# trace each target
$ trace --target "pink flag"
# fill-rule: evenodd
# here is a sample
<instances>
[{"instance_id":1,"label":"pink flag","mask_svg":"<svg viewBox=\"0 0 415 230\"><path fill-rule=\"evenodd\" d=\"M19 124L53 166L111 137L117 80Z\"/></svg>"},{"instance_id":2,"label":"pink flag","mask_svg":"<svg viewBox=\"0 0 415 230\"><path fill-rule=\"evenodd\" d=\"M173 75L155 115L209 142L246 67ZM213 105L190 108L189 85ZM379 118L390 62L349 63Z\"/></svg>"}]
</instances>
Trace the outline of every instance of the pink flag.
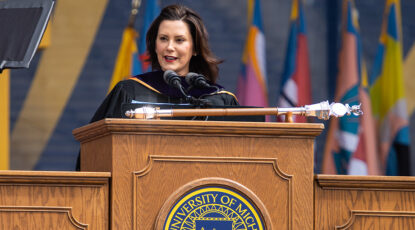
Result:
<instances>
[{"instance_id":1,"label":"pink flag","mask_svg":"<svg viewBox=\"0 0 415 230\"><path fill-rule=\"evenodd\" d=\"M266 68L265 45L265 37L263 31L260 6L260 0L255 0L254 5L254 10L251 25L249 29L248 36L245 46L244 54L242 60L242 70L238 82L237 96L241 105L251 106L268 107L267 81L266 76Z\"/></svg>"}]
</instances>

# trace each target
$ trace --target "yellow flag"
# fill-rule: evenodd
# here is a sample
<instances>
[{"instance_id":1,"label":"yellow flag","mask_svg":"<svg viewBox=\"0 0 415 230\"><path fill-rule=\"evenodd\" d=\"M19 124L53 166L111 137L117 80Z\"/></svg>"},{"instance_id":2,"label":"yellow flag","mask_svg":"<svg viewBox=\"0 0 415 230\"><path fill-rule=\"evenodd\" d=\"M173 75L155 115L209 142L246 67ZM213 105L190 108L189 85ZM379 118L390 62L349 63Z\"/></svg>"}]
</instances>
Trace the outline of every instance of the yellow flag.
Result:
<instances>
[{"instance_id":1,"label":"yellow flag","mask_svg":"<svg viewBox=\"0 0 415 230\"><path fill-rule=\"evenodd\" d=\"M138 50L137 46L136 41L138 34L134 28L127 27L123 33L121 44L118 53L110 85L108 92L111 91L114 86L120 81L130 76L131 76L133 56L137 54Z\"/></svg>"}]
</instances>

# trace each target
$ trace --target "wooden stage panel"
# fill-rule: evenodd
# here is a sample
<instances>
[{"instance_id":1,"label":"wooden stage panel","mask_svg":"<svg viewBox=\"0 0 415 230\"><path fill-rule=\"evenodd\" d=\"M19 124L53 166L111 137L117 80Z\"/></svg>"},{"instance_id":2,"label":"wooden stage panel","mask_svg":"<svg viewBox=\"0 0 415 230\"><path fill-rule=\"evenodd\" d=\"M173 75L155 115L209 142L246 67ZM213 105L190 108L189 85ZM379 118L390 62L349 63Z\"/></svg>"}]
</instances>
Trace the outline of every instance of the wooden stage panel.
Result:
<instances>
[{"instance_id":1,"label":"wooden stage panel","mask_svg":"<svg viewBox=\"0 0 415 230\"><path fill-rule=\"evenodd\" d=\"M315 229L411 229L415 229L415 178L411 177L364 176L317 175L315 179Z\"/></svg>"},{"instance_id":2,"label":"wooden stage panel","mask_svg":"<svg viewBox=\"0 0 415 230\"><path fill-rule=\"evenodd\" d=\"M58 172L22 171L0 171L0 229L85 229L108 229L109 225L109 183L110 173Z\"/></svg>"}]
</instances>

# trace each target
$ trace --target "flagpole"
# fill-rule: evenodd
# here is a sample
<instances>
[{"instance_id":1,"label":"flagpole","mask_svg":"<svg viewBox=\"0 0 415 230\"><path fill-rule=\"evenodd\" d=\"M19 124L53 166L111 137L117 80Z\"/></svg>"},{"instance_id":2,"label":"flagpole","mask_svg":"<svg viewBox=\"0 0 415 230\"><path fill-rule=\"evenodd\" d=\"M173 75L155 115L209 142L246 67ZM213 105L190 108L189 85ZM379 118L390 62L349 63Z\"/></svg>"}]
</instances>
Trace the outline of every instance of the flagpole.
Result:
<instances>
[{"instance_id":1,"label":"flagpole","mask_svg":"<svg viewBox=\"0 0 415 230\"><path fill-rule=\"evenodd\" d=\"M138 10L141 5L141 0L132 0L132 8L130 14L128 25L128 27L129 27L133 28L135 23L137 14L138 14Z\"/></svg>"}]
</instances>

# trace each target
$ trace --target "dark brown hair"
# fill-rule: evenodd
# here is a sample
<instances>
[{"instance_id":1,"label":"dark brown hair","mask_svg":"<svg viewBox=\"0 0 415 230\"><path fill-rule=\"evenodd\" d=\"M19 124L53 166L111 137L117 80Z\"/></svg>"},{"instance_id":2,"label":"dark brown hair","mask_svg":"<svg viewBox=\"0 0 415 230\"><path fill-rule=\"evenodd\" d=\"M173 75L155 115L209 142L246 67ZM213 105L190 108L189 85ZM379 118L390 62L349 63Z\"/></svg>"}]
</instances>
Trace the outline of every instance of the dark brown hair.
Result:
<instances>
[{"instance_id":1,"label":"dark brown hair","mask_svg":"<svg viewBox=\"0 0 415 230\"><path fill-rule=\"evenodd\" d=\"M212 82L215 83L218 77L218 64L222 63L222 60L217 59L210 50L208 43L208 34L200 16L188 7L180 5L171 5L162 9L160 14L152 23L146 35L146 47L149 54L149 58L153 70L160 70L161 67L158 61L155 46L159 27L162 21L167 20L180 20L184 22L188 25L193 41L193 45L196 56L192 56L189 66L189 71L202 74Z\"/></svg>"}]
</instances>

